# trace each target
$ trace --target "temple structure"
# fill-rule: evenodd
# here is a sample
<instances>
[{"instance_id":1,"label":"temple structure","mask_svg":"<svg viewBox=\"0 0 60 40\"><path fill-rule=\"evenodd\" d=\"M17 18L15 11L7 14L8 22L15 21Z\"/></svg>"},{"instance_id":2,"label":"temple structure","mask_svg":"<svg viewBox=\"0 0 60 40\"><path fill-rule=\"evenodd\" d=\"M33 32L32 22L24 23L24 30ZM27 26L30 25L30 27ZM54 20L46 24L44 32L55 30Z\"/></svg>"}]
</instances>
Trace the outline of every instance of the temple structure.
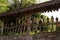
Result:
<instances>
[{"instance_id":1,"label":"temple structure","mask_svg":"<svg viewBox=\"0 0 60 40\"><path fill-rule=\"evenodd\" d=\"M60 7L60 0L50 0L52 1L45 2L38 4L31 5L31 6L20 9L11 11L3 12L5 13L0 13L0 19L2 23L1 24L1 35L6 32L17 32L15 33L19 32L17 33L24 32L28 32L28 33L32 30L34 29L31 29L31 24L32 26L33 22L31 19L32 14L38 13L38 12L42 13L47 11L50 12L48 11L52 12L53 9L53 11L57 10L57 12ZM48 18L47 20L49 20ZM58 22L58 19L57 20ZM37 24L38 24L38 23L37 22ZM23 29L23 30L22 31L22 29Z\"/></svg>"}]
</instances>

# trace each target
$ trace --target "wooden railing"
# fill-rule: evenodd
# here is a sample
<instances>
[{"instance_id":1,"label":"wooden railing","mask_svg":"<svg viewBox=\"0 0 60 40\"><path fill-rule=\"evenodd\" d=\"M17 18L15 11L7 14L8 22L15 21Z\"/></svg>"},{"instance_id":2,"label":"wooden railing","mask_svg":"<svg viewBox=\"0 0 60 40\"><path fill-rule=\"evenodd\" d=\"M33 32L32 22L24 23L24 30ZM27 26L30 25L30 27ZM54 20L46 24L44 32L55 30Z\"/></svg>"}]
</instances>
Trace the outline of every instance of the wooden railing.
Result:
<instances>
[{"instance_id":1,"label":"wooden railing","mask_svg":"<svg viewBox=\"0 0 60 40\"><path fill-rule=\"evenodd\" d=\"M23 27L19 25L11 27L6 27L4 26L3 30L4 28L3 33L3 34L8 35L9 35L10 32L10 36L13 32L13 34L18 33L18 34L23 33L21 34L25 33L29 33L27 32L28 30L27 31L28 28L27 27ZM39 30L39 32L44 32L44 31L48 32L49 26L50 24L52 29L51 30L52 33L54 28L53 27L54 24L57 28L57 24L55 23L43 23L34 28L33 25L29 28L31 29L30 32L35 32L36 34ZM58 29L54 30L57 31L57 30ZM59 22L58 24L60 24ZM42 27L43 27L43 28L42 29Z\"/></svg>"},{"instance_id":2,"label":"wooden railing","mask_svg":"<svg viewBox=\"0 0 60 40\"><path fill-rule=\"evenodd\" d=\"M24 25L23 26L19 24L19 25L11 26L11 27L10 26L5 26L3 27L3 32L2 31L0 31L0 34L2 32L3 33L3 35L9 35L9 34L24 34L25 33L27 34L28 33L29 34L30 32L40 33L40 32L49 32L49 27L51 27L50 32L57 31L60 30L59 28L60 28L60 22L58 21L58 18L56 18L56 22L54 22L54 19L53 16L51 17L51 21L49 21L49 18L47 18L47 22L46 23L42 22L42 20L39 21L39 23L35 23L33 22L29 25L28 24L24 26ZM56 28L54 29L54 25ZM1 30L2 30L2 29Z\"/></svg>"}]
</instances>

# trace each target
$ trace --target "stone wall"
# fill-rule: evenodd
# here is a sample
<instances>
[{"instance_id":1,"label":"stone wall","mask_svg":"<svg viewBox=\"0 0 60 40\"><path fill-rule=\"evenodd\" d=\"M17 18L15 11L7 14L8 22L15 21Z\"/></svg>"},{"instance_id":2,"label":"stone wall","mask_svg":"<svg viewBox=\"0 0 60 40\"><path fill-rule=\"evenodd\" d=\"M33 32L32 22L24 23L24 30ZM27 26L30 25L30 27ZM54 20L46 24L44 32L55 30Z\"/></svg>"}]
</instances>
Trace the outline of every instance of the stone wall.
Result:
<instances>
[{"instance_id":1,"label":"stone wall","mask_svg":"<svg viewBox=\"0 0 60 40\"><path fill-rule=\"evenodd\" d=\"M33 36L33 40L60 40L60 32L53 32L51 33L45 33L37 34Z\"/></svg>"},{"instance_id":2,"label":"stone wall","mask_svg":"<svg viewBox=\"0 0 60 40\"><path fill-rule=\"evenodd\" d=\"M36 34L32 36L27 35L23 36L0 36L0 40L60 40L60 32L54 32L50 33L44 33Z\"/></svg>"}]
</instances>

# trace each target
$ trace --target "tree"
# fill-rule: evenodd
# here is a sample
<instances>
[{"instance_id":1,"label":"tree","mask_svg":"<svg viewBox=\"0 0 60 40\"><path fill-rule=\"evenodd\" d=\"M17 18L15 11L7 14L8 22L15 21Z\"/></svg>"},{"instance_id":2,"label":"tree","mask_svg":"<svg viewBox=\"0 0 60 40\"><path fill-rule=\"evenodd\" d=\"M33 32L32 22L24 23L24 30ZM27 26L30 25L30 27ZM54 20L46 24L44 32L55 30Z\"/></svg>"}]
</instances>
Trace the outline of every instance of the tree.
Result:
<instances>
[{"instance_id":1,"label":"tree","mask_svg":"<svg viewBox=\"0 0 60 40\"><path fill-rule=\"evenodd\" d=\"M0 12L5 12L10 9L7 7L8 5L8 0L0 0Z\"/></svg>"},{"instance_id":2,"label":"tree","mask_svg":"<svg viewBox=\"0 0 60 40\"><path fill-rule=\"evenodd\" d=\"M14 10L22 8L21 7L21 1L19 0L12 0L9 5L10 6L8 6L10 10Z\"/></svg>"},{"instance_id":3,"label":"tree","mask_svg":"<svg viewBox=\"0 0 60 40\"><path fill-rule=\"evenodd\" d=\"M12 10L21 9L19 8L27 7L35 3L35 0L13 0L11 2L13 1L13 4L10 4L9 9Z\"/></svg>"},{"instance_id":4,"label":"tree","mask_svg":"<svg viewBox=\"0 0 60 40\"><path fill-rule=\"evenodd\" d=\"M29 5L35 4L35 0L22 0L21 2L21 6L24 7L31 6Z\"/></svg>"}]
</instances>

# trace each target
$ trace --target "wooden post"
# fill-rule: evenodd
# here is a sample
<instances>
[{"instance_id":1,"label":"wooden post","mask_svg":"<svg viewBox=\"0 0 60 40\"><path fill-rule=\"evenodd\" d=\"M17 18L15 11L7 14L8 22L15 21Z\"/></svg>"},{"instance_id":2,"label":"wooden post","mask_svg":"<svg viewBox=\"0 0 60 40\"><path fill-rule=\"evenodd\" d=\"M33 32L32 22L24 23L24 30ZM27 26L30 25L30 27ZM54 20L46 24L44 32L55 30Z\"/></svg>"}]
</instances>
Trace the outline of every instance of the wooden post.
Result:
<instances>
[{"instance_id":1,"label":"wooden post","mask_svg":"<svg viewBox=\"0 0 60 40\"><path fill-rule=\"evenodd\" d=\"M52 26L52 30L50 31L53 31L53 26L54 18L55 17L51 16Z\"/></svg>"},{"instance_id":2,"label":"wooden post","mask_svg":"<svg viewBox=\"0 0 60 40\"><path fill-rule=\"evenodd\" d=\"M34 23L35 27L35 30L34 28L35 32L38 32L38 18L35 18L34 21L35 25Z\"/></svg>"},{"instance_id":3,"label":"wooden post","mask_svg":"<svg viewBox=\"0 0 60 40\"><path fill-rule=\"evenodd\" d=\"M29 34L31 30L31 22L32 24L30 17L32 16L30 15L28 16L27 17L27 33Z\"/></svg>"},{"instance_id":4,"label":"wooden post","mask_svg":"<svg viewBox=\"0 0 60 40\"><path fill-rule=\"evenodd\" d=\"M24 22L24 31L23 29L24 33L26 28L27 22L26 24L27 15L25 15Z\"/></svg>"},{"instance_id":5,"label":"wooden post","mask_svg":"<svg viewBox=\"0 0 60 40\"><path fill-rule=\"evenodd\" d=\"M32 20L32 25L31 30L34 31L34 17Z\"/></svg>"},{"instance_id":6,"label":"wooden post","mask_svg":"<svg viewBox=\"0 0 60 40\"><path fill-rule=\"evenodd\" d=\"M47 16L47 32L48 30L49 22L49 18Z\"/></svg>"},{"instance_id":7,"label":"wooden post","mask_svg":"<svg viewBox=\"0 0 60 40\"><path fill-rule=\"evenodd\" d=\"M11 33L13 33L13 30L11 28L9 28ZM13 27L13 22L10 23L11 25L10 26ZM7 34L9 31L7 30ZM9 26L8 27L9 27Z\"/></svg>"},{"instance_id":8,"label":"wooden post","mask_svg":"<svg viewBox=\"0 0 60 40\"><path fill-rule=\"evenodd\" d=\"M16 21L16 26L17 28L16 29L17 33L20 33L20 25L21 21L20 18L17 18Z\"/></svg>"},{"instance_id":9,"label":"wooden post","mask_svg":"<svg viewBox=\"0 0 60 40\"><path fill-rule=\"evenodd\" d=\"M4 21L1 21L1 35L3 35L4 23Z\"/></svg>"},{"instance_id":10,"label":"wooden post","mask_svg":"<svg viewBox=\"0 0 60 40\"><path fill-rule=\"evenodd\" d=\"M41 16L41 30L43 33L44 29L44 18L42 14Z\"/></svg>"},{"instance_id":11,"label":"wooden post","mask_svg":"<svg viewBox=\"0 0 60 40\"><path fill-rule=\"evenodd\" d=\"M43 19L43 20L42 20L44 24L44 19L43 14L42 16L41 14L41 19Z\"/></svg>"},{"instance_id":12,"label":"wooden post","mask_svg":"<svg viewBox=\"0 0 60 40\"><path fill-rule=\"evenodd\" d=\"M39 23L39 29L41 32L41 24L42 22L40 18Z\"/></svg>"},{"instance_id":13,"label":"wooden post","mask_svg":"<svg viewBox=\"0 0 60 40\"><path fill-rule=\"evenodd\" d=\"M22 33L22 32L23 20L24 19L22 15L21 22L20 29L20 33Z\"/></svg>"},{"instance_id":14,"label":"wooden post","mask_svg":"<svg viewBox=\"0 0 60 40\"><path fill-rule=\"evenodd\" d=\"M58 17L56 17L56 29L58 32Z\"/></svg>"}]
</instances>

